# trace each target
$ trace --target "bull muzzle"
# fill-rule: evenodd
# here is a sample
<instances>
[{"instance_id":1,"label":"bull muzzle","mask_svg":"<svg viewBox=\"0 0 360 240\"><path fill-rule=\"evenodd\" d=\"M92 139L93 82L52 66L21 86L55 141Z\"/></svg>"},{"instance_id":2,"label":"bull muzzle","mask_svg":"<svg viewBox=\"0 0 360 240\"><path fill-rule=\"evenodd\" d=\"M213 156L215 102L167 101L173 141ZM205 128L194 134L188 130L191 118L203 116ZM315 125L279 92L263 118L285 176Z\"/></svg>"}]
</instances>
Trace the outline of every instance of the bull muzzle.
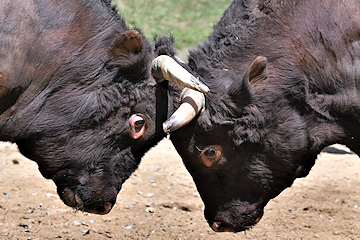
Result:
<instances>
[{"instance_id":1,"label":"bull muzzle","mask_svg":"<svg viewBox=\"0 0 360 240\"><path fill-rule=\"evenodd\" d=\"M175 83L185 87L181 94L181 105L167 121L163 125L163 129L165 133L169 133L176 130L189 123L195 116L203 111L205 107L205 99L204 94L211 90L204 84L185 69L173 59L170 57L165 55L161 55L153 60L152 65L152 74L155 79L159 82L166 80L171 81Z\"/></svg>"}]
</instances>

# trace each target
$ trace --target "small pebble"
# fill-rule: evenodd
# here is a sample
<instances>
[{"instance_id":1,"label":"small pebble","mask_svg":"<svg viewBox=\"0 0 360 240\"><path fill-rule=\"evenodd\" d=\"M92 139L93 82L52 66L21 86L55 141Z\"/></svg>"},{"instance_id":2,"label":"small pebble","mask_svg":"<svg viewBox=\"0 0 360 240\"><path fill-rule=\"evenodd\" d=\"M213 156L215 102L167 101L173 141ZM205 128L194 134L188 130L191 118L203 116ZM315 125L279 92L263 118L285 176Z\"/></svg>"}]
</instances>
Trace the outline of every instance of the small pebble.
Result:
<instances>
[{"instance_id":1,"label":"small pebble","mask_svg":"<svg viewBox=\"0 0 360 240\"><path fill-rule=\"evenodd\" d=\"M154 193L149 193L147 194L143 197L150 198L154 196Z\"/></svg>"},{"instance_id":2,"label":"small pebble","mask_svg":"<svg viewBox=\"0 0 360 240\"><path fill-rule=\"evenodd\" d=\"M125 229L132 229L134 227L131 225L130 225L121 226Z\"/></svg>"},{"instance_id":3,"label":"small pebble","mask_svg":"<svg viewBox=\"0 0 360 240\"><path fill-rule=\"evenodd\" d=\"M156 210L152 207L148 207L145 211L149 213L154 213L155 211Z\"/></svg>"}]
</instances>

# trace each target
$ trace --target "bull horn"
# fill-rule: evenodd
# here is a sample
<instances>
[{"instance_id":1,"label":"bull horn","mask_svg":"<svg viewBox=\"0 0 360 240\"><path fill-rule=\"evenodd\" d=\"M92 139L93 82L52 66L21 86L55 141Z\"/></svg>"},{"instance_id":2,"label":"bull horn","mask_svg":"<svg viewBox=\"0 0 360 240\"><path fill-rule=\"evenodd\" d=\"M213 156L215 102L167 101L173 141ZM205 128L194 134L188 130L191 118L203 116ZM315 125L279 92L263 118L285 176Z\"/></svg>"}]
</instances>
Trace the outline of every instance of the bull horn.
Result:
<instances>
[{"instance_id":1,"label":"bull horn","mask_svg":"<svg viewBox=\"0 0 360 240\"><path fill-rule=\"evenodd\" d=\"M166 80L174 82L179 85L193 89L201 92L206 93L210 91L208 87L196 78L179 64L175 60L170 57L166 55L161 55L154 59L152 63L152 74L155 79L159 82Z\"/></svg>"},{"instance_id":2,"label":"bull horn","mask_svg":"<svg viewBox=\"0 0 360 240\"><path fill-rule=\"evenodd\" d=\"M181 94L181 105L172 115L167 121L163 123L163 129L165 133L169 133L178 129L184 126L190 122L196 115L204 110L205 106L205 99L204 94L193 90L188 88L184 88Z\"/></svg>"}]
</instances>

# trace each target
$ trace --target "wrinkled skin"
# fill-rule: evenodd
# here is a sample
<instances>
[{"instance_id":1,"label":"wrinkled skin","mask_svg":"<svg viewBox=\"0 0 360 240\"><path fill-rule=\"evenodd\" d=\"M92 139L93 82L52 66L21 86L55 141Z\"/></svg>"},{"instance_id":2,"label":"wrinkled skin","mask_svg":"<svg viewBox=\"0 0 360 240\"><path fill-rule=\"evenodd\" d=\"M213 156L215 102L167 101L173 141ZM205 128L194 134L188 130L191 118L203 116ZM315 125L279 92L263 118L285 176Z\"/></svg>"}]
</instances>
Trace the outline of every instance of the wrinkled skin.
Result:
<instances>
[{"instance_id":1,"label":"wrinkled skin","mask_svg":"<svg viewBox=\"0 0 360 240\"><path fill-rule=\"evenodd\" d=\"M31 1L6 0L0 3L0 141L12 141L17 144L22 154L37 163L43 176L54 181L58 192L64 203L79 210L101 214L110 212L123 183L137 167L141 158L149 148L153 146L165 136L162 130L161 123L166 120L168 107L167 102L167 83L157 84L150 74L151 61L160 54L174 55L173 39L164 37L156 41L154 48L139 31L128 29L124 21L110 5L110 0Z\"/></svg>"},{"instance_id":2,"label":"wrinkled skin","mask_svg":"<svg viewBox=\"0 0 360 240\"><path fill-rule=\"evenodd\" d=\"M315 162L316 156L325 147L334 143L343 143L360 155L359 130L360 102L359 98L360 76L359 72L360 54L360 31L359 2L355 0L348 1L334 0L278 1L235 0L218 24L214 26L214 31L202 46L190 52L189 65L192 71L204 80L212 92L206 95L206 110L186 126L172 133L171 139L192 177L205 204L205 217L213 230L218 232L227 231L239 232L250 228L259 221L269 200L277 196L281 191L290 186L296 178L306 176Z\"/></svg>"}]
</instances>

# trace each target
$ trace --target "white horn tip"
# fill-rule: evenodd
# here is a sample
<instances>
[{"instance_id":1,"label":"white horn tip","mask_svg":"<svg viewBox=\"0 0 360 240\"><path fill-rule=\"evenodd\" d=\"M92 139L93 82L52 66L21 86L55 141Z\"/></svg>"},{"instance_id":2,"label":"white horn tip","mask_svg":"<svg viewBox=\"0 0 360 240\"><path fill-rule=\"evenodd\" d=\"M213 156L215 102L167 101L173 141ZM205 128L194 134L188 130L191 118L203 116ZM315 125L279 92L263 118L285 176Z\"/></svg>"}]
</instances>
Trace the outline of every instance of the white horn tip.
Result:
<instances>
[{"instance_id":1,"label":"white horn tip","mask_svg":"<svg viewBox=\"0 0 360 240\"><path fill-rule=\"evenodd\" d=\"M209 86L208 88L205 84L204 86L201 87L201 92L206 93L210 92Z\"/></svg>"},{"instance_id":2,"label":"white horn tip","mask_svg":"<svg viewBox=\"0 0 360 240\"><path fill-rule=\"evenodd\" d=\"M171 133L172 132L177 130L185 125L189 122L189 120L184 122L185 119L186 121L186 117L184 118L179 119L175 117L173 114L167 121L163 123L163 131L167 134ZM182 112L181 115L183 115ZM191 119L193 118L192 116Z\"/></svg>"},{"instance_id":3,"label":"white horn tip","mask_svg":"<svg viewBox=\"0 0 360 240\"><path fill-rule=\"evenodd\" d=\"M208 86L207 86L198 79L191 75L191 79L190 77L191 84L190 84L186 87L189 87L200 92L204 93L208 93L210 90Z\"/></svg>"},{"instance_id":4,"label":"white horn tip","mask_svg":"<svg viewBox=\"0 0 360 240\"><path fill-rule=\"evenodd\" d=\"M164 124L163 122L163 129L164 133L169 134L171 132L170 128L172 127L168 125L166 121Z\"/></svg>"}]
</instances>

